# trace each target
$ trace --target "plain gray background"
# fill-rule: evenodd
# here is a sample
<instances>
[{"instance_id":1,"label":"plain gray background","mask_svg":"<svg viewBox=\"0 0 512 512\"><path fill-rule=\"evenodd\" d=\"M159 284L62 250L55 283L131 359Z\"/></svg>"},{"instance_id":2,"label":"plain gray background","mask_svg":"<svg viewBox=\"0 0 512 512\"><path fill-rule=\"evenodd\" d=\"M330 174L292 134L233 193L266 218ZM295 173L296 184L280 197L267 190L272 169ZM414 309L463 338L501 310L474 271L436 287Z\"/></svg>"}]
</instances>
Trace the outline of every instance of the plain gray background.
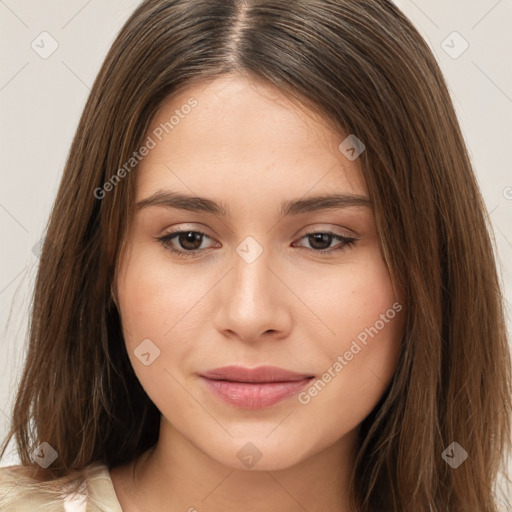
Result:
<instances>
[{"instance_id":1,"label":"plain gray background","mask_svg":"<svg viewBox=\"0 0 512 512\"><path fill-rule=\"evenodd\" d=\"M0 106L2 114L0 124L0 156L1 160L0 217L1 248L0 273L0 317L2 357L0 361L0 434L2 438L7 431L11 406L26 350L26 338L30 296L39 261L34 248L41 237L54 199L74 132L93 81L109 48L122 25L140 1L136 0L70 0L66 1L0 0ZM509 332L512 307L512 175L510 163L510 148L512 141L512 69L509 58L512 45L512 0L396 0L397 4L411 20L430 45L446 77L495 232L498 262L506 298ZM11 465L19 462L12 444L0 465ZM44 54L53 46L59 45L50 56Z\"/></svg>"}]
</instances>

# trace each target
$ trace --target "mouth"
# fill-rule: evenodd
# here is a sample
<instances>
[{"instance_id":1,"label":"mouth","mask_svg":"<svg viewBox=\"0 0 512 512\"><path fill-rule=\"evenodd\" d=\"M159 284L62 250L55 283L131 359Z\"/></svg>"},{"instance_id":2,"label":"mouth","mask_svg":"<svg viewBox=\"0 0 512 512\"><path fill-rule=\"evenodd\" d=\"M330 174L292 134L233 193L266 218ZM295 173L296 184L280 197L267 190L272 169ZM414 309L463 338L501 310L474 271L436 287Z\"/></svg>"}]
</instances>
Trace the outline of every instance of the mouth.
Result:
<instances>
[{"instance_id":1,"label":"mouth","mask_svg":"<svg viewBox=\"0 0 512 512\"><path fill-rule=\"evenodd\" d=\"M258 409L268 407L287 399L299 392L313 379L314 375L294 372L277 367L267 366L258 367L253 369L235 366L229 366L201 373L200 377L209 391L222 400L233 406L248 409Z\"/></svg>"}]
</instances>

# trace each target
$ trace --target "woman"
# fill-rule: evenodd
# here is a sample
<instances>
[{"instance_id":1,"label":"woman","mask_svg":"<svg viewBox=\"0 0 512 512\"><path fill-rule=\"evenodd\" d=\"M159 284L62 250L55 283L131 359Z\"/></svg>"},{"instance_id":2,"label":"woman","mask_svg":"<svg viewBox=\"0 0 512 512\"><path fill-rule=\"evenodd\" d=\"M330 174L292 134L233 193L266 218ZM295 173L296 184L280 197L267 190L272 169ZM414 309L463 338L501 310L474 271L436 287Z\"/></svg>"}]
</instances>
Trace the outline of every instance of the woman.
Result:
<instances>
[{"instance_id":1,"label":"woman","mask_svg":"<svg viewBox=\"0 0 512 512\"><path fill-rule=\"evenodd\" d=\"M125 511L195 510L424 511L496 511L495 483L510 448L510 357L488 219L444 80L428 45L392 2L328 0L285 2L280 0L238 1L146 0L130 17L113 45L93 87L76 133L48 227L36 284L28 356L15 403L10 437L15 436L22 465L1 470L1 510L25 510L40 504L50 510L84 509Z\"/></svg>"}]
</instances>

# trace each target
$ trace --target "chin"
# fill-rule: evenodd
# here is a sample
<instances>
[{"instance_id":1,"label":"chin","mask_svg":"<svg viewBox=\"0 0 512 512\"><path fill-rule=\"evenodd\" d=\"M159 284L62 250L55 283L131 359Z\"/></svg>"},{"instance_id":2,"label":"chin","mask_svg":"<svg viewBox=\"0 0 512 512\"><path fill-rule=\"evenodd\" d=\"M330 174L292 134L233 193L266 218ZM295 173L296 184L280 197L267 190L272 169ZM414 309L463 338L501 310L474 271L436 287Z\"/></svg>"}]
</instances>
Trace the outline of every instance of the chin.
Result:
<instances>
[{"instance_id":1,"label":"chin","mask_svg":"<svg viewBox=\"0 0 512 512\"><path fill-rule=\"evenodd\" d=\"M217 450L209 455L223 465L236 469L251 471L268 471L283 470L291 467L305 459L307 455L304 452L304 446L302 442L299 447L296 443L285 444L282 439L277 438L272 441L264 437L246 437L242 439L234 440L222 451ZM220 447L217 443L216 448Z\"/></svg>"}]
</instances>

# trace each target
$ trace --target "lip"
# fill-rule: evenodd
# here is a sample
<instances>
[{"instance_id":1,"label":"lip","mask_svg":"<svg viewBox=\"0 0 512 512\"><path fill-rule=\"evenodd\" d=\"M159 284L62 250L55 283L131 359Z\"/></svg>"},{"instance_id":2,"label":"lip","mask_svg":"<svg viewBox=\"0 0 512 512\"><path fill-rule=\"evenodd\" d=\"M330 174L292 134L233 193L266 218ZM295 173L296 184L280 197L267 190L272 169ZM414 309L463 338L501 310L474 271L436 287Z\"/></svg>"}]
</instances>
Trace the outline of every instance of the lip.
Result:
<instances>
[{"instance_id":1,"label":"lip","mask_svg":"<svg viewBox=\"0 0 512 512\"><path fill-rule=\"evenodd\" d=\"M255 383L286 382L302 380L306 378L313 377L314 375L303 373L299 373L274 366L270 366L266 365L253 368L248 368L240 366L236 366L232 365L218 368L200 373L201 376L213 380L224 380L236 382Z\"/></svg>"},{"instance_id":2,"label":"lip","mask_svg":"<svg viewBox=\"0 0 512 512\"><path fill-rule=\"evenodd\" d=\"M273 366L261 366L252 369L238 366L228 366L204 372L200 374L201 379L205 384L208 390L219 398L233 406L248 409L258 409L268 407L284 400L296 394L313 379L313 375L294 372Z\"/></svg>"}]
</instances>

